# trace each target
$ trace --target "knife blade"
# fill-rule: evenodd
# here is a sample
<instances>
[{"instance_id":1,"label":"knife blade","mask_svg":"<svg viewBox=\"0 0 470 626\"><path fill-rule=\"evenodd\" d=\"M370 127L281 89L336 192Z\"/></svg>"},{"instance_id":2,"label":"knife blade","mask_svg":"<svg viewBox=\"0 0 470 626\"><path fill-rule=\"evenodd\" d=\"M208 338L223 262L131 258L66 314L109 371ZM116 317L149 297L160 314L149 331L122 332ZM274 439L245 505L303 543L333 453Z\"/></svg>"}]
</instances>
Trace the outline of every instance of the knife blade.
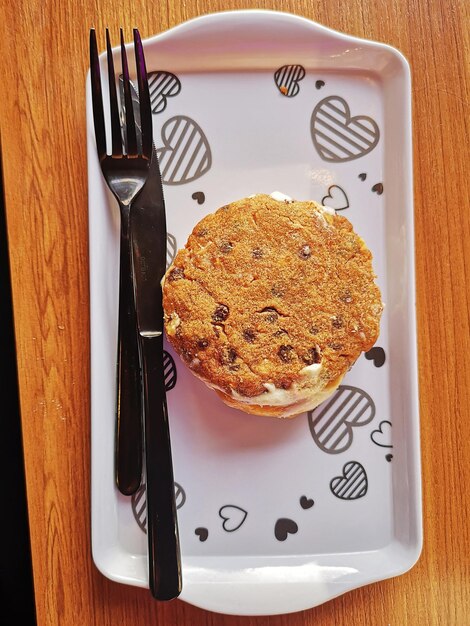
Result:
<instances>
[{"instance_id":1,"label":"knife blade","mask_svg":"<svg viewBox=\"0 0 470 626\"><path fill-rule=\"evenodd\" d=\"M144 417L144 436L147 512L147 527L149 558L149 584L153 597L162 600L168 600L178 597L182 588L181 557L176 508L170 434L164 377L163 352L163 313L161 281L166 271L167 238L165 204L160 171L156 150L153 144L149 176L145 185L133 205L131 215L131 231L135 303L141 356Z\"/></svg>"}]
</instances>

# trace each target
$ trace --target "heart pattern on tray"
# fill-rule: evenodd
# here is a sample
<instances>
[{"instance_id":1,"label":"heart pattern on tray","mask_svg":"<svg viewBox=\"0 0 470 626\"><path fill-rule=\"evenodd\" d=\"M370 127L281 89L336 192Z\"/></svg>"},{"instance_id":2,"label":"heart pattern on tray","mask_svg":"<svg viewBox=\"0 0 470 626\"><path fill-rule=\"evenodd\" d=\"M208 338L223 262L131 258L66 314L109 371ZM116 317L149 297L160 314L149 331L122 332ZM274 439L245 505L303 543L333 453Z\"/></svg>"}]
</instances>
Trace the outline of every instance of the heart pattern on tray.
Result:
<instances>
[{"instance_id":1,"label":"heart pattern on tray","mask_svg":"<svg viewBox=\"0 0 470 626\"><path fill-rule=\"evenodd\" d=\"M380 132L377 123L370 117L364 115L352 116L347 102L341 96L329 96L318 103L314 109L311 118L311 134L314 145L321 158L326 161L336 163L344 162L359 158L371 152L379 142Z\"/></svg>"},{"instance_id":2,"label":"heart pattern on tray","mask_svg":"<svg viewBox=\"0 0 470 626\"><path fill-rule=\"evenodd\" d=\"M298 531L298 527L297 523L293 520L288 518L279 518L275 524L274 532L275 538L279 541L285 541L290 534L296 534Z\"/></svg>"},{"instance_id":3,"label":"heart pattern on tray","mask_svg":"<svg viewBox=\"0 0 470 626\"><path fill-rule=\"evenodd\" d=\"M299 501L300 502L300 506L305 510L309 509L314 506L314 500L304 495L302 495Z\"/></svg>"},{"instance_id":4,"label":"heart pattern on tray","mask_svg":"<svg viewBox=\"0 0 470 626\"><path fill-rule=\"evenodd\" d=\"M134 517L140 529L146 534L147 523L146 514L146 484L142 483L137 491L131 496L131 506ZM181 509L184 505L186 501L186 494L184 489L179 483L175 482L174 484L175 490L175 498L177 510Z\"/></svg>"},{"instance_id":5,"label":"heart pattern on tray","mask_svg":"<svg viewBox=\"0 0 470 626\"><path fill-rule=\"evenodd\" d=\"M308 420L312 437L320 449L330 454L338 454L345 451L353 444L353 428L361 427L371 422L375 415L376 410L374 402L368 393L356 387L341 385L332 396L313 411L308 412Z\"/></svg>"},{"instance_id":6,"label":"heart pattern on tray","mask_svg":"<svg viewBox=\"0 0 470 626\"><path fill-rule=\"evenodd\" d=\"M221 507L219 511L219 515L223 521L222 528L227 532L234 532L240 528L244 523L247 517L247 511L242 508L235 505L226 505Z\"/></svg>"},{"instance_id":7,"label":"heart pattern on tray","mask_svg":"<svg viewBox=\"0 0 470 626\"><path fill-rule=\"evenodd\" d=\"M386 357L384 349L381 347L375 346L368 351L364 355L367 360L372 360L375 367L381 367L385 364Z\"/></svg>"},{"instance_id":8,"label":"heart pattern on tray","mask_svg":"<svg viewBox=\"0 0 470 626\"><path fill-rule=\"evenodd\" d=\"M349 201L347 196L343 188L338 185L331 185L328 189L327 195L322 198L322 205L333 209L338 211L343 210L349 208Z\"/></svg>"},{"instance_id":9,"label":"heart pattern on tray","mask_svg":"<svg viewBox=\"0 0 470 626\"><path fill-rule=\"evenodd\" d=\"M177 242L175 236L167 232L167 246L166 267L167 270L173 262L177 252Z\"/></svg>"},{"instance_id":10,"label":"heart pattern on tray","mask_svg":"<svg viewBox=\"0 0 470 626\"><path fill-rule=\"evenodd\" d=\"M279 68L274 75L274 79L277 87L282 94L287 97L295 97L299 92L300 88L299 83L305 76L305 69L300 65L286 65Z\"/></svg>"},{"instance_id":11,"label":"heart pattern on tray","mask_svg":"<svg viewBox=\"0 0 470 626\"><path fill-rule=\"evenodd\" d=\"M177 380L177 370L175 362L171 354L165 350L163 352L163 362L164 374L165 388L167 392L171 391L175 387Z\"/></svg>"},{"instance_id":12,"label":"heart pattern on tray","mask_svg":"<svg viewBox=\"0 0 470 626\"><path fill-rule=\"evenodd\" d=\"M371 432L371 439L377 446L389 448L393 448L392 441L392 432L391 430L392 426L391 422L387 420L382 420L379 425L379 428Z\"/></svg>"},{"instance_id":13,"label":"heart pattern on tray","mask_svg":"<svg viewBox=\"0 0 470 626\"><path fill-rule=\"evenodd\" d=\"M181 83L177 76L170 72L166 71L156 71L148 73L148 80L152 112L152 113L157 114L162 112L166 109L167 103L167 98L177 96L181 90Z\"/></svg>"},{"instance_id":14,"label":"heart pattern on tray","mask_svg":"<svg viewBox=\"0 0 470 626\"><path fill-rule=\"evenodd\" d=\"M338 498L344 500L356 500L365 496L368 489L368 481L366 472L363 466L358 461L352 461L345 464L342 471L342 476L337 476L332 479L330 483L331 492Z\"/></svg>"},{"instance_id":15,"label":"heart pattern on tray","mask_svg":"<svg viewBox=\"0 0 470 626\"><path fill-rule=\"evenodd\" d=\"M188 183L201 177L210 170L212 163L212 155L210 146L206 136L200 126L192 118L182 115L172 117L166 121L161 130L163 146L157 149L162 179L163 183L167 185L179 185Z\"/></svg>"}]
</instances>

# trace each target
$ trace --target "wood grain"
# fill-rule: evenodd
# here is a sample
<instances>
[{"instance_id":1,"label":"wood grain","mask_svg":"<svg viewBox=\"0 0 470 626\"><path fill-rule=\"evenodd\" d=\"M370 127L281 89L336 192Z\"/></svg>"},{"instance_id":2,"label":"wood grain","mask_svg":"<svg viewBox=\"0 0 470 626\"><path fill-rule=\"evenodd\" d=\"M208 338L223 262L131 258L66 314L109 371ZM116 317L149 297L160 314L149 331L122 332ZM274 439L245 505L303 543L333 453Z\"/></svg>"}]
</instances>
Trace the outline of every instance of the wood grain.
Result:
<instances>
[{"instance_id":1,"label":"wood grain","mask_svg":"<svg viewBox=\"0 0 470 626\"><path fill-rule=\"evenodd\" d=\"M38 625L118 625L261 626L467 624L470 618L469 511L467 494L470 481L470 363L469 300L470 270L470 210L468 182L469 142L469 3L464 0L378 0L260 1L255 8L277 9L299 14L346 33L386 42L400 49L412 63L413 80L417 293L419 339L425 546L420 562L406 575L357 590L313 610L288 616L243 619L212 614L178 601L161 606L152 601L146 591L114 584L99 574L92 563L90 546L89 442L90 438L87 213L84 82L88 63L88 30L91 25L99 29L138 26L145 37L197 15L225 9L254 8L243 0L186 0L180 3L103 1L1 0L3 92L0 102L2 142L28 500Z\"/></svg>"}]
</instances>

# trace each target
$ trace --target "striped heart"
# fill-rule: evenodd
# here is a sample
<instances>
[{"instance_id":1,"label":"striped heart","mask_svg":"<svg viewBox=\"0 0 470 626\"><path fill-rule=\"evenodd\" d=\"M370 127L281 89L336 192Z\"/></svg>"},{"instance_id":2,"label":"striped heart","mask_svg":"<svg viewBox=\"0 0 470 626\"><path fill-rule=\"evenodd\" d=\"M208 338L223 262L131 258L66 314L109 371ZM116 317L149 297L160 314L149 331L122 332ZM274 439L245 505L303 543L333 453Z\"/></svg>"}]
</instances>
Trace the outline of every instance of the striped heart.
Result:
<instances>
[{"instance_id":1,"label":"striped heart","mask_svg":"<svg viewBox=\"0 0 470 626\"><path fill-rule=\"evenodd\" d=\"M329 162L344 162L360 158L373 150L379 141L380 133L377 123L371 118L367 116L359 116L351 117L349 106L345 100L338 96L332 96L324 99L317 104L311 116L311 133L314 145L321 158Z\"/></svg>"},{"instance_id":2,"label":"striped heart","mask_svg":"<svg viewBox=\"0 0 470 626\"><path fill-rule=\"evenodd\" d=\"M375 405L371 397L365 392L358 388L344 385L339 387L329 400L320 405L317 409L308 413L309 426L313 439L320 449L330 454L338 454L348 449L353 441L353 428L363 426L371 422L376 412Z\"/></svg>"},{"instance_id":3,"label":"striped heart","mask_svg":"<svg viewBox=\"0 0 470 626\"><path fill-rule=\"evenodd\" d=\"M146 486L145 481L132 496L131 501L131 506L134 517L141 530L145 533L147 532L146 505ZM175 500L177 511L186 503L186 494L180 483L174 482L175 494Z\"/></svg>"},{"instance_id":4,"label":"striped heart","mask_svg":"<svg viewBox=\"0 0 470 626\"><path fill-rule=\"evenodd\" d=\"M366 472L364 468L359 462L352 461L347 463L343 466L342 475L334 477L330 482L330 488L333 495L343 500L355 500L365 496L368 489L368 481Z\"/></svg>"},{"instance_id":5,"label":"striped heart","mask_svg":"<svg viewBox=\"0 0 470 626\"><path fill-rule=\"evenodd\" d=\"M286 65L281 67L275 72L274 77L275 82L280 92L287 97L293 97L298 94L300 88L299 83L305 76L305 69L300 65Z\"/></svg>"},{"instance_id":6,"label":"striped heart","mask_svg":"<svg viewBox=\"0 0 470 626\"><path fill-rule=\"evenodd\" d=\"M148 78L152 112L156 114L163 112L167 105L167 98L176 96L181 90L181 84L177 76L167 71L158 71L149 73Z\"/></svg>"},{"instance_id":7,"label":"striped heart","mask_svg":"<svg viewBox=\"0 0 470 626\"><path fill-rule=\"evenodd\" d=\"M177 381L177 371L175 362L171 354L164 350L163 353L164 380L165 384L165 388L167 392L172 390L175 386Z\"/></svg>"},{"instance_id":8,"label":"striped heart","mask_svg":"<svg viewBox=\"0 0 470 626\"><path fill-rule=\"evenodd\" d=\"M173 262L175 258L177 250L177 242L175 236L167 232L167 242L166 269L168 269Z\"/></svg>"},{"instance_id":9,"label":"striped heart","mask_svg":"<svg viewBox=\"0 0 470 626\"><path fill-rule=\"evenodd\" d=\"M207 138L198 124L188 116L174 116L165 122L162 128L161 135L164 146L157 150L163 183L169 185L179 185L193 181L201 177L211 168L212 162L211 150Z\"/></svg>"}]
</instances>

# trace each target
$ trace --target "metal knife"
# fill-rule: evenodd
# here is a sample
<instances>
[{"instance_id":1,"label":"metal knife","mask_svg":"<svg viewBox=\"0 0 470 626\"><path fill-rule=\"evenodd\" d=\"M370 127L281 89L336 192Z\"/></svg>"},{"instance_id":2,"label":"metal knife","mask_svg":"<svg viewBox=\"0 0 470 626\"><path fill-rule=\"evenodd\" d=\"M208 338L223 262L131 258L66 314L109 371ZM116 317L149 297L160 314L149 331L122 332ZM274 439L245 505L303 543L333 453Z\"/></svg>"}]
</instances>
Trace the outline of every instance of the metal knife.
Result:
<instances>
[{"instance_id":1,"label":"metal knife","mask_svg":"<svg viewBox=\"0 0 470 626\"><path fill-rule=\"evenodd\" d=\"M174 481L163 363L163 313L161 280L166 272L166 252L167 240L165 206L161 176L156 151L153 145L150 171L146 184L134 202L131 215L131 230L137 327L140 343L144 405L144 435L147 513L147 528L150 570L149 575L149 586L154 597L161 600L168 600L178 597L182 588L181 560L174 485Z\"/></svg>"}]
</instances>

